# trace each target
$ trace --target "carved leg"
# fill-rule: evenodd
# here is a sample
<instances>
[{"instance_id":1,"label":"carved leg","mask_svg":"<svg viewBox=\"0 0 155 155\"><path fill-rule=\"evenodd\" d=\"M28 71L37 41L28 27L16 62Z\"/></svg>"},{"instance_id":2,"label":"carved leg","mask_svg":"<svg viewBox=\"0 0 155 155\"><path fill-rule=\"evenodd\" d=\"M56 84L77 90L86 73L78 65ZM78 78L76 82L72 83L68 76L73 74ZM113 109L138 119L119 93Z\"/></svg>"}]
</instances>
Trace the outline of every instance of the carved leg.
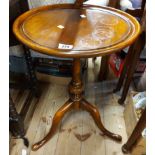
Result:
<instances>
[{"instance_id":1,"label":"carved leg","mask_svg":"<svg viewBox=\"0 0 155 155\"><path fill-rule=\"evenodd\" d=\"M26 46L23 46L25 59L26 61L28 74L30 82L31 88L32 93L37 97L41 96L40 95L40 93L38 87L38 83L37 78L35 72L34 63L33 65L31 54L29 50Z\"/></svg>"},{"instance_id":2,"label":"carved leg","mask_svg":"<svg viewBox=\"0 0 155 155\"><path fill-rule=\"evenodd\" d=\"M29 142L27 138L25 136L25 132L26 132L24 127L24 123L22 118L21 115L18 114L15 107L12 99L10 93L9 95L9 130L12 134L14 137L18 138L22 138L25 146L27 147L29 146Z\"/></svg>"},{"instance_id":3,"label":"carved leg","mask_svg":"<svg viewBox=\"0 0 155 155\"><path fill-rule=\"evenodd\" d=\"M121 141L122 139L123 138L119 135L112 133L106 129L105 128L102 123L101 118L99 112L96 107L92 105L84 99L81 101L81 108L82 108L90 113L99 129L103 132L104 135L106 135L111 138L117 141Z\"/></svg>"},{"instance_id":4,"label":"carved leg","mask_svg":"<svg viewBox=\"0 0 155 155\"><path fill-rule=\"evenodd\" d=\"M13 136L19 138L21 138L25 136L25 132L23 120L19 114L17 112L15 106L15 104L14 104L10 94L9 95L9 129Z\"/></svg>"},{"instance_id":5,"label":"carved leg","mask_svg":"<svg viewBox=\"0 0 155 155\"><path fill-rule=\"evenodd\" d=\"M71 110L74 104L73 103L70 99L56 112L56 113L53 118L53 120L51 128L49 132L43 139L32 146L32 150L35 151L37 150L45 144L45 143L49 141L56 131L56 128L57 130L59 124L65 113L66 113Z\"/></svg>"}]
</instances>

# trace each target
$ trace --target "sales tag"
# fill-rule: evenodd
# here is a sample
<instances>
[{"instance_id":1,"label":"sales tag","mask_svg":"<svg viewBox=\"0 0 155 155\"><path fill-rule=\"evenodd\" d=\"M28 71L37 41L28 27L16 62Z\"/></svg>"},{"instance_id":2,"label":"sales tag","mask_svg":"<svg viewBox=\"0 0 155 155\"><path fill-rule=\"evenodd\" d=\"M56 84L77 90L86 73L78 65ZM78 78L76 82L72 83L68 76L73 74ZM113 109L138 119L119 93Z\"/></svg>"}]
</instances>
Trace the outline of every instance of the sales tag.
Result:
<instances>
[{"instance_id":1,"label":"sales tag","mask_svg":"<svg viewBox=\"0 0 155 155\"><path fill-rule=\"evenodd\" d=\"M62 44L60 42L58 48L61 49L72 49L73 47L73 45Z\"/></svg>"},{"instance_id":2,"label":"sales tag","mask_svg":"<svg viewBox=\"0 0 155 155\"><path fill-rule=\"evenodd\" d=\"M64 27L65 26L61 25L56 26L61 29L64 29Z\"/></svg>"},{"instance_id":3,"label":"sales tag","mask_svg":"<svg viewBox=\"0 0 155 155\"><path fill-rule=\"evenodd\" d=\"M83 14L81 14L80 16L81 18L85 18L87 17Z\"/></svg>"}]
</instances>

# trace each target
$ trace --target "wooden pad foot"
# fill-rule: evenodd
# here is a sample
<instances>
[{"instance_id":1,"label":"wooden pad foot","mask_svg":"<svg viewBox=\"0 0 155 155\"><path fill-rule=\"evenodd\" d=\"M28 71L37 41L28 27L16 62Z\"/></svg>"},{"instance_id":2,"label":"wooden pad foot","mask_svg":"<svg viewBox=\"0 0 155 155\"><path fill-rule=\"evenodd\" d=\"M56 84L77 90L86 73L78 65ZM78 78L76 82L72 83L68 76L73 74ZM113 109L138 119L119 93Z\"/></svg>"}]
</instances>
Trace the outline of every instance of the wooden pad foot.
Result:
<instances>
[{"instance_id":1,"label":"wooden pad foot","mask_svg":"<svg viewBox=\"0 0 155 155\"><path fill-rule=\"evenodd\" d=\"M51 128L48 134L40 141L36 143L32 146L32 150L35 151L37 150L50 140L52 136L53 136L57 129L60 123L60 122L62 119L65 113L66 113L71 110L73 106L73 102L70 100L68 100L56 113L53 118L53 120Z\"/></svg>"},{"instance_id":2,"label":"wooden pad foot","mask_svg":"<svg viewBox=\"0 0 155 155\"><path fill-rule=\"evenodd\" d=\"M114 140L119 141L119 143L122 139L122 137L120 135L116 134L113 133L109 131L103 126L100 115L98 109L94 106L92 105L84 99L81 101L81 106L84 110L88 111L93 118L95 122L98 127L103 133L103 135L105 135L113 139Z\"/></svg>"}]
</instances>

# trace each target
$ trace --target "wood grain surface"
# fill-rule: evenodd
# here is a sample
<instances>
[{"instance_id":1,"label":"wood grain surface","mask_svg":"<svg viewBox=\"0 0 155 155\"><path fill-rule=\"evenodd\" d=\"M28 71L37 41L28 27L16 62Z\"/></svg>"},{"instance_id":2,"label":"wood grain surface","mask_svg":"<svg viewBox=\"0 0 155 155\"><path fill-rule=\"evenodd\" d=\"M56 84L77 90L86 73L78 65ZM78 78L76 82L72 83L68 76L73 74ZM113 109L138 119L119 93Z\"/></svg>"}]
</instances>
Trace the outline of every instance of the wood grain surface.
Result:
<instances>
[{"instance_id":1,"label":"wood grain surface","mask_svg":"<svg viewBox=\"0 0 155 155\"><path fill-rule=\"evenodd\" d=\"M87 57L100 56L112 53L129 45L135 40L139 33L140 27L138 21L127 13L111 8L96 6L89 5L85 5L80 9L76 9L75 4L59 4L57 5L52 5L44 6L39 8L33 9L20 16L15 22L13 28L14 33L19 40L26 45L33 49L45 54L61 57L71 57L75 58L80 57ZM67 46L70 45L73 47L67 47L59 49L59 44L63 44ZM83 14L83 17L79 16ZM60 28L58 26L64 26Z\"/></svg>"}]
</instances>

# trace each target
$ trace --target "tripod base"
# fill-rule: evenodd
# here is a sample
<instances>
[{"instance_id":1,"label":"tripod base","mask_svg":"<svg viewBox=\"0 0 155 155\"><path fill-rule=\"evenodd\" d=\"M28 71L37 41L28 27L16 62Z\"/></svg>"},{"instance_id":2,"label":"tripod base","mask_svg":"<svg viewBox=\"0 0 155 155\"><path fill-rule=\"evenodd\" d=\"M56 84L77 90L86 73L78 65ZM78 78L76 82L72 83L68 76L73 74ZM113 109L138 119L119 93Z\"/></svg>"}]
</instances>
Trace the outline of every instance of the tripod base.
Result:
<instances>
[{"instance_id":1,"label":"tripod base","mask_svg":"<svg viewBox=\"0 0 155 155\"><path fill-rule=\"evenodd\" d=\"M53 118L53 120L51 128L49 132L43 139L32 146L32 150L35 151L37 150L50 140L56 131L60 123L60 122L65 114L73 109L75 110L77 109L81 109L85 110L90 113L90 114L94 120L99 129L102 131L103 135L105 135L116 141L121 141L122 139L123 138L119 135L112 133L106 129L103 125L101 121L101 118L98 109L83 98L82 93L83 95L83 86L82 82L80 78L80 59L75 59L73 65L73 75L71 83L69 85L69 90L70 98L55 114Z\"/></svg>"},{"instance_id":2,"label":"tripod base","mask_svg":"<svg viewBox=\"0 0 155 155\"><path fill-rule=\"evenodd\" d=\"M103 135L105 135L109 137L114 140L119 141L123 140L121 139L123 138L119 135L112 133L106 129L104 127L101 121L101 118L99 112L96 107L92 105L87 101L84 99L83 99L79 102L74 102L70 99L58 110L53 118L53 122L51 128L49 132L46 136L46 137L32 146L32 150L35 151L37 150L50 140L56 131L57 128L60 123L61 119L63 118L64 114L73 109L81 109L85 110L90 113L99 129L102 131Z\"/></svg>"}]
</instances>

